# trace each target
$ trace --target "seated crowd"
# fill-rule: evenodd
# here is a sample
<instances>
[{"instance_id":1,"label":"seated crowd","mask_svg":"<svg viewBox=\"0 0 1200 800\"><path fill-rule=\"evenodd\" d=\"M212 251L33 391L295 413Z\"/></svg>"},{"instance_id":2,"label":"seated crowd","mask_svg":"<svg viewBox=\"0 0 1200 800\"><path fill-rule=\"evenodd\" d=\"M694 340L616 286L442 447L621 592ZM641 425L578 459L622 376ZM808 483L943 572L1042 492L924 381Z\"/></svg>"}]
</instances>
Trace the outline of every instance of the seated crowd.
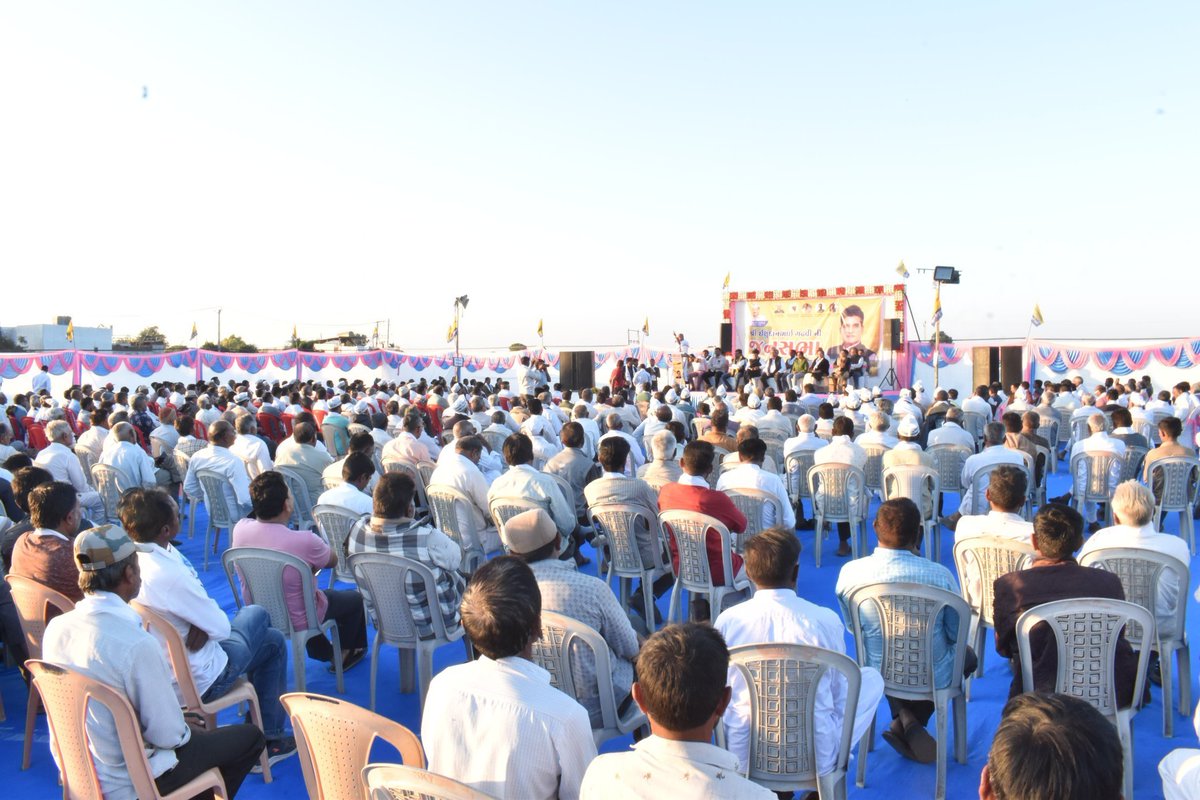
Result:
<instances>
[{"instance_id":1,"label":"seated crowd","mask_svg":"<svg viewBox=\"0 0 1200 800\"><path fill-rule=\"evenodd\" d=\"M0 553L7 574L37 582L75 606L46 626L41 656L124 692L137 714L155 784L166 793L215 766L232 797L249 774L298 751L280 697L287 692L287 643L242 576L240 609L230 618L207 592L196 567L177 548L184 505L225 508L230 552L253 548L285 554L351 584L357 558L378 553L421 565L433 579L405 578L416 638L430 641L441 629L468 639L476 657L431 677L419 730L431 770L496 797L652 797L686 786L693 796L770 797L776 792L749 780L757 750L754 687L738 659L749 645L802 645L845 656L847 630L856 637L857 694L851 705L847 678L833 670L819 679L811 718L813 780L846 768L842 729L853 745L868 735L884 698L891 719L880 735L903 758L931 764L945 745L929 729L939 691L958 692L981 663L972 620L947 600L926 620L912 607L876 599L912 586L987 611L997 652L1010 661L1013 682L978 789L981 798L1119 797L1127 782L1118 731L1090 704L1060 693L1059 644L1046 625L1033 629L1022 656L1020 615L1054 600L1127 598L1121 576L1092 565L1116 547L1169 558L1148 608L1160 637L1171 638L1188 590L1189 542L1160 530L1158 506L1171 490L1173 459L1194 459L1200 402L1186 383L1156 395L1148 379L1085 388L1074 381L981 386L962 401L949 389L903 388L893 400L865 388L823 395L814 379L772 351L765 371L705 353L683 384L656 388L657 374L645 365L621 364L608 387L571 392L550 386L546 369L525 358L511 389L508 381L316 382L73 387L59 400L47 390L0 399ZM337 636L313 635L304 650L340 676L368 656L368 625L382 612L366 587L321 588L289 566L280 575L290 628L335 621ZM204 703L224 697L244 677L257 692L262 724L197 728L180 710L179 680L160 640L144 630L142 612L163 617L185 644L190 680ZM576 642L569 656L573 696L554 689L538 652L545 612L568 617L599 635L605 658ZM817 568L827 525L838 531L838 572L835 611L801 597L800 530L814 530ZM1169 666L1117 633L1112 700L1123 709L1144 703L1151 690L1139 681L1139 658L1148 658L1151 683ZM923 692L904 691L892 662L897 614L930 629ZM106 796L131 797L133 788L109 721L91 719L93 753ZM1179 750L1159 767L1169 798L1200 792L1200 751ZM632 751L598 756L595 732L610 726L607 697L620 720L644 713ZM0 586L0 633L19 665L27 658L21 620L7 585ZM942 524L953 533L956 570L948 568L924 537ZM1025 567L995 573L984 553L991 546L1018 550ZM1063 460L1073 491L1047 499L1044 486ZM665 625L657 601L672 591L670 621ZM708 596L691 587L683 607L684 580L708 583ZM878 544L859 553L868 525ZM601 577L582 572L595 556Z\"/></svg>"}]
</instances>

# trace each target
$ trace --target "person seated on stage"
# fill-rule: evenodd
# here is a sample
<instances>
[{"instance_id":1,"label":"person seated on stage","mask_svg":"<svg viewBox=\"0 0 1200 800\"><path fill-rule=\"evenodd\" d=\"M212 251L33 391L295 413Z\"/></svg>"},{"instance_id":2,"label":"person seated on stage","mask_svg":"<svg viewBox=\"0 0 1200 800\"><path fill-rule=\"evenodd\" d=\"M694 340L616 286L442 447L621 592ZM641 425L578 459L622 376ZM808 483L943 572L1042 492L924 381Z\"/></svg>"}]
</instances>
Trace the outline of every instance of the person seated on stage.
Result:
<instances>
[{"instance_id":1,"label":"person seated on stage","mask_svg":"<svg viewBox=\"0 0 1200 800\"><path fill-rule=\"evenodd\" d=\"M777 520L774 506L770 503L763 503L760 523L761 527L766 528L778 525L786 529L794 531L796 522L795 514L782 479L776 474L765 471L762 466L766 457L767 444L762 440L757 438L748 438L739 443L738 454L741 464L733 469L723 472L718 481L717 491L726 491L742 489L752 489L764 491L775 497L783 515Z\"/></svg>"},{"instance_id":2,"label":"person seated on stage","mask_svg":"<svg viewBox=\"0 0 1200 800\"><path fill-rule=\"evenodd\" d=\"M139 545L138 561L141 575L141 588L135 599L166 619L175 628L187 648L190 670L202 701L211 702L226 695L243 676L247 677L258 694L268 750L268 761L272 765L296 753L296 741L285 732L286 714L278 699L287 689L287 648L283 633L271 627L268 611L257 605L243 606L231 621L207 592L190 562L170 542L182 529L176 501L162 488L137 488L124 493L117 511L126 533Z\"/></svg>"},{"instance_id":3,"label":"person seated on stage","mask_svg":"<svg viewBox=\"0 0 1200 800\"><path fill-rule=\"evenodd\" d=\"M867 418L867 429L854 440L860 446L875 445L892 449L899 441L889 433L891 425L891 418L879 412L874 412Z\"/></svg>"},{"instance_id":4,"label":"person seated on stage","mask_svg":"<svg viewBox=\"0 0 1200 800\"><path fill-rule=\"evenodd\" d=\"M730 654L720 634L708 625L691 623L669 626L649 637L638 658L638 673L632 695L648 717L652 735L635 744L632 751L598 756L587 769L580 795L583 800L603 800L618 797L656 799L669 795L756 800L773 800L775 793L741 776L737 756L711 743L714 730L730 703L731 690L726 681Z\"/></svg>"},{"instance_id":5,"label":"person seated on stage","mask_svg":"<svg viewBox=\"0 0 1200 800\"><path fill-rule=\"evenodd\" d=\"M474 573L461 603L461 616L466 635L481 657L443 670L431 679L422 715L421 736L431 772L450 776L489 796L544 800L576 798L587 767L597 754L586 708L551 685L549 673L531 661L533 643L541 637L541 595L534 572L517 556L502 556L485 563Z\"/></svg>"},{"instance_id":6,"label":"person seated on stage","mask_svg":"<svg viewBox=\"0 0 1200 800\"><path fill-rule=\"evenodd\" d=\"M700 437L700 441L705 441L728 452L736 451L737 445L736 439L728 434L729 416L727 408L723 405L711 413L711 427Z\"/></svg>"},{"instance_id":7,"label":"person seated on stage","mask_svg":"<svg viewBox=\"0 0 1200 800\"><path fill-rule=\"evenodd\" d=\"M1072 696L1057 694L1028 693L1012 698L1005 706L981 775L979 793L980 800L1118 800L1122 797L1124 770L1123 747L1116 729L1090 703ZM1164 776L1164 789L1168 800L1175 800L1167 790Z\"/></svg>"},{"instance_id":8,"label":"person seated on stage","mask_svg":"<svg viewBox=\"0 0 1200 800\"><path fill-rule=\"evenodd\" d=\"M77 493L70 484L55 481L40 485L29 492L27 499L32 529L18 536L12 552L10 573L35 581L62 594L76 603L84 597L78 585L78 577L72 547L79 532L83 514Z\"/></svg>"},{"instance_id":9,"label":"person seated on stage","mask_svg":"<svg viewBox=\"0 0 1200 800\"><path fill-rule=\"evenodd\" d=\"M371 487L377 477L374 463L370 455L352 450L347 456L336 463L341 465L338 483L320 494L313 506L332 505L348 510L359 516L371 513L372 506Z\"/></svg>"},{"instance_id":10,"label":"person seated on stage","mask_svg":"<svg viewBox=\"0 0 1200 800\"><path fill-rule=\"evenodd\" d=\"M619 713L623 712L632 701L630 690L634 675L633 665L640 645L638 636L612 590L603 580L577 571L573 565L558 558L562 539L549 515L541 509L533 509L514 516L504 525L503 538L508 552L524 560L534 572L541 595L543 610L562 614L587 625L601 635L608 646L612 673L604 677L611 682ZM594 656L588 648L582 648L576 663L577 697L588 712L593 727L600 728L602 721L600 699L596 691L597 677Z\"/></svg>"},{"instance_id":11,"label":"person seated on stage","mask_svg":"<svg viewBox=\"0 0 1200 800\"><path fill-rule=\"evenodd\" d=\"M676 482L683 472L676 454L678 443L677 435L670 430L662 430L655 434L649 442L653 461L643 466L638 472L638 477L648 483L652 488L657 489L668 483Z\"/></svg>"},{"instance_id":12,"label":"person seated on stage","mask_svg":"<svg viewBox=\"0 0 1200 800\"><path fill-rule=\"evenodd\" d=\"M137 546L116 526L106 525L85 532L76 539L72 552L78 568L77 595L81 596L74 609L51 620L45 629L42 657L49 662L67 666L111 687L126 698L138 720L151 773L159 793L172 793L210 768L217 767L232 799L266 745L262 732L253 724L226 725L208 731L189 727L181 711L173 686L172 674L159 642L143 628L140 616L127 605L137 595L141 584ZM105 798L132 798L134 794L114 720L108 713L94 713L86 718L93 763Z\"/></svg>"},{"instance_id":13,"label":"person seated on stage","mask_svg":"<svg viewBox=\"0 0 1200 800\"><path fill-rule=\"evenodd\" d=\"M564 448L547 462L542 471L563 478L572 488L576 518L583 524L589 525L586 499L584 493L585 486L600 476L601 469L583 450L587 440L584 428L578 421L572 421L563 425L560 434L560 440Z\"/></svg>"},{"instance_id":14,"label":"person seated on stage","mask_svg":"<svg viewBox=\"0 0 1200 800\"><path fill-rule=\"evenodd\" d=\"M368 431L359 431L349 436L348 453L340 459L331 462L322 472L322 486L329 484L335 484L343 479L342 474L345 460L352 454L359 454L364 455L372 462L372 477L366 490L368 493L372 491L378 479L378 474L374 470L375 439Z\"/></svg>"},{"instance_id":15,"label":"person seated on stage","mask_svg":"<svg viewBox=\"0 0 1200 800\"><path fill-rule=\"evenodd\" d=\"M1098 598L1125 599L1121 581L1115 573L1079 566L1072 554L1083 545L1083 520L1079 512L1067 506L1051 503L1040 509L1035 516L1032 542L1036 556L1031 568L1002 575L994 584L993 618L997 653L1013 661L1013 677L1008 696L1013 697L1023 692L1021 668L1017 659L1016 621L1023 611L1048 602L1073 598ZM1055 691L1057 675L1057 646L1052 632L1042 626L1031 632L1031 656L1035 691ZM1115 690L1120 708L1128 707L1132 703L1137 659L1123 633L1117 646L1115 662Z\"/></svg>"},{"instance_id":16,"label":"person seated on stage","mask_svg":"<svg viewBox=\"0 0 1200 800\"><path fill-rule=\"evenodd\" d=\"M321 536L315 532L291 530L288 526L293 510L293 500L285 480L279 472L272 470L261 474L251 482L250 489L252 504L251 515L235 524L231 537L231 547L256 547L274 550L296 556L316 570L336 567L337 555ZM361 593L353 590L317 589L314 582L314 600L318 621L333 619L336 623L342 649L343 670L348 670L364 658L367 646L365 617ZM288 601L288 612L294 626L301 631L308 627L303 598L300 594L301 578L294 571L285 570L283 574L284 593ZM305 645L309 658L332 664L334 654L329 639L322 635L309 639Z\"/></svg>"},{"instance_id":17,"label":"person seated on stage","mask_svg":"<svg viewBox=\"0 0 1200 800\"><path fill-rule=\"evenodd\" d=\"M967 458L964 463L961 476L961 483L963 490L959 508L954 514L943 519L943 523L953 531L962 516L970 513L974 505L973 480L975 473L982 468L997 464L1013 464L1023 467L1027 465L1023 453L1006 447L1005 443L1006 431L1004 425L998 422L988 422L984 429L984 447L980 452Z\"/></svg>"},{"instance_id":18,"label":"person seated on stage","mask_svg":"<svg viewBox=\"0 0 1200 800\"><path fill-rule=\"evenodd\" d=\"M726 494L709 488L708 477L714 467L714 450L709 442L695 441L685 447L682 465L684 473L678 482L664 486L658 494L658 508L660 512L679 510L698 512L715 518L724 524L731 534L742 533L746 528L746 518ZM712 581L715 586L740 587L749 583L745 581L742 558L736 553L731 553L730 559L733 575L726 575L724 569L724 557L719 534L711 528L706 532L706 548ZM708 603L705 599L691 599L689 603L693 618L710 619ZM674 569L678 570L679 553L675 537L668 531L668 544ZM727 597L726 603L736 602L736 597Z\"/></svg>"},{"instance_id":19,"label":"person seated on stage","mask_svg":"<svg viewBox=\"0 0 1200 800\"><path fill-rule=\"evenodd\" d=\"M816 451L813 465L836 464L852 466L861 470L865 468L867 457L865 451L851 439L853 432L853 421L847 417L839 417L833 421L832 438L827 446ZM850 525L844 521L837 523L839 541L837 555L843 557L851 555L852 549L850 542ZM864 504L870 502L867 494L864 490L861 494L860 502Z\"/></svg>"},{"instance_id":20,"label":"person seated on stage","mask_svg":"<svg viewBox=\"0 0 1200 800\"><path fill-rule=\"evenodd\" d=\"M870 556L851 561L842 567L835 590L845 620L851 619L848 598L857 587L880 583L918 583L958 594L958 587L953 576L945 566L915 554L921 539L921 515L916 505L906 497L885 501L879 508L874 524L879 544ZM924 763L936 761L936 741L925 728L935 709L933 701L900 699L887 696L892 718L891 728L883 732L883 738L904 757ZM954 612L944 609L938 617L933 635L933 664L936 687L946 687L951 683L959 625L969 625L969 619L958 619ZM882 663L883 629L876 609L868 603L861 612L867 666L878 669ZM978 662L974 653L968 646L964 661L963 674L968 675L975 670Z\"/></svg>"},{"instance_id":21,"label":"person seated on stage","mask_svg":"<svg viewBox=\"0 0 1200 800\"><path fill-rule=\"evenodd\" d=\"M713 625L731 647L758 643L810 645L845 654L846 628L835 611L814 604L797 596L795 588L798 584L801 545L794 532L781 528L771 528L749 538L745 544L746 572L757 590L750 599L723 612ZM814 736L819 774L827 774L835 768L845 712L846 682L842 676L831 671L818 686L814 720ZM729 672L732 700L724 716L728 749L737 756L742 766L748 763L750 724L750 695L740 672L733 668ZM875 717L876 708L883 696L884 682L877 669L861 667L862 680L851 742L859 741Z\"/></svg>"}]
</instances>

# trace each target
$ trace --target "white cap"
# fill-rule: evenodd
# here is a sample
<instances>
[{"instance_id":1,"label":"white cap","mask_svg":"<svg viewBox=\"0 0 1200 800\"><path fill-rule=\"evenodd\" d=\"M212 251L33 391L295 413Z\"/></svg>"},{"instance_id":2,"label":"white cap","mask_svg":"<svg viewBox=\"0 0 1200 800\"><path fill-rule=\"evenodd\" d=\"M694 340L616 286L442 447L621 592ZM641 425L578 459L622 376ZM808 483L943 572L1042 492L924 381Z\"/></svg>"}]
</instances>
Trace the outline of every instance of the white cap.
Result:
<instances>
[{"instance_id":1,"label":"white cap","mask_svg":"<svg viewBox=\"0 0 1200 800\"><path fill-rule=\"evenodd\" d=\"M332 410L335 409L340 408L341 404L341 399L336 396L330 398L327 402L327 407Z\"/></svg>"},{"instance_id":2,"label":"white cap","mask_svg":"<svg viewBox=\"0 0 1200 800\"><path fill-rule=\"evenodd\" d=\"M747 399L747 406L752 409L757 409L760 405L761 401L759 397L756 393L751 393Z\"/></svg>"},{"instance_id":3,"label":"white cap","mask_svg":"<svg viewBox=\"0 0 1200 800\"><path fill-rule=\"evenodd\" d=\"M905 414L901 419L898 425L897 435L908 438L914 438L920 435L920 426L912 415Z\"/></svg>"},{"instance_id":4,"label":"white cap","mask_svg":"<svg viewBox=\"0 0 1200 800\"><path fill-rule=\"evenodd\" d=\"M679 399L677 394L674 388L671 388L665 393L664 398L667 403L675 403Z\"/></svg>"}]
</instances>

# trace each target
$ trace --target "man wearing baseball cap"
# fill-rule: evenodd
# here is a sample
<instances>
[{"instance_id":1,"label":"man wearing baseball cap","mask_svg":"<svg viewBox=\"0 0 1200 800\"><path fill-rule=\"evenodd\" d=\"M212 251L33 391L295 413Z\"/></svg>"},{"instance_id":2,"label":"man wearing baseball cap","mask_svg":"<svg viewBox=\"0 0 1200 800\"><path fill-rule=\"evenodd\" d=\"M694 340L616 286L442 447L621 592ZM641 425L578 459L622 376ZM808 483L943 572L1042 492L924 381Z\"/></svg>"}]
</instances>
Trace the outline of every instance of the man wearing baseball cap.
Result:
<instances>
[{"instance_id":1,"label":"man wearing baseball cap","mask_svg":"<svg viewBox=\"0 0 1200 800\"><path fill-rule=\"evenodd\" d=\"M190 728L185 722L172 685L172 674L158 641L142 628L140 616L127 605L140 591L141 578L137 554L141 549L118 526L104 525L81 532L74 541L74 552L83 598L73 610L50 621L43 640L43 659L74 669L125 694L138 718L149 764L160 794L172 792L212 767L218 768L232 799L266 744L261 731L251 724L230 725L209 731ZM109 715L90 715L87 723L94 764L105 797L126 800L135 798L114 722Z\"/></svg>"}]
</instances>

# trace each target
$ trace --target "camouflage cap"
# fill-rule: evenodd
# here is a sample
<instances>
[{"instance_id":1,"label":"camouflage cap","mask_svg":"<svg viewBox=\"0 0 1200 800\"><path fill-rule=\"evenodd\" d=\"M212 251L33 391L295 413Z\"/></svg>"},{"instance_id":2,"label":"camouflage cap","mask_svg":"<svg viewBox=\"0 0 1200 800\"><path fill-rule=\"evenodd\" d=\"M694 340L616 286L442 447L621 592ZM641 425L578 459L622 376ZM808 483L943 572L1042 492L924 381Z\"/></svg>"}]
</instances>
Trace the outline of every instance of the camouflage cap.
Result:
<instances>
[{"instance_id":1,"label":"camouflage cap","mask_svg":"<svg viewBox=\"0 0 1200 800\"><path fill-rule=\"evenodd\" d=\"M148 547L139 545L131 540L123 529L115 525L101 525L84 531L78 534L74 543L74 553L78 568L82 571L97 571L113 565L140 551L148 551Z\"/></svg>"}]
</instances>

